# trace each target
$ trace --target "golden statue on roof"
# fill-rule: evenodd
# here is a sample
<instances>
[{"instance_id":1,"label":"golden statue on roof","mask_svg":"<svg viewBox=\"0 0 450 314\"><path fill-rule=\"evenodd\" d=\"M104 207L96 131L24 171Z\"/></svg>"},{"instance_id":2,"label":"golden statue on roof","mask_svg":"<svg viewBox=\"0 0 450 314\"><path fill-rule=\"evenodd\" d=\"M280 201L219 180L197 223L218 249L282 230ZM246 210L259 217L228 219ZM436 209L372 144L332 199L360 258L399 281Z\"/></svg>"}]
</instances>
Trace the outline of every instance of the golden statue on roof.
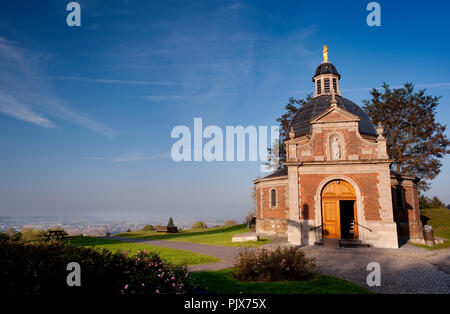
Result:
<instances>
[{"instance_id":1,"label":"golden statue on roof","mask_svg":"<svg viewBox=\"0 0 450 314\"><path fill-rule=\"evenodd\" d=\"M328 62L328 49L326 45L324 45L323 50L323 62Z\"/></svg>"}]
</instances>

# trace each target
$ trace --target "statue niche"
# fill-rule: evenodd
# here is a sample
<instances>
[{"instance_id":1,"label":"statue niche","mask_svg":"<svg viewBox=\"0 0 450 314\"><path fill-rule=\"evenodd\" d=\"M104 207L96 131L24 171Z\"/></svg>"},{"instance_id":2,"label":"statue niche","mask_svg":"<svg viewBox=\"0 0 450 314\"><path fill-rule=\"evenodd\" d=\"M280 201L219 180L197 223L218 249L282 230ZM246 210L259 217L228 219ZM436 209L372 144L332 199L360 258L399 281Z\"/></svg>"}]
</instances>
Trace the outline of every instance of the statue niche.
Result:
<instances>
[{"instance_id":1,"label":"statue niche","mask_svg":"<svg viewBox=\"0 0 450 314\"><path fill-rule=\"evenodd\" d=\"M339 138L337 135L333 135L330 139L330 154L331 160L341 160L342 154L342 150Z\"/></svg>"}]
</instances>

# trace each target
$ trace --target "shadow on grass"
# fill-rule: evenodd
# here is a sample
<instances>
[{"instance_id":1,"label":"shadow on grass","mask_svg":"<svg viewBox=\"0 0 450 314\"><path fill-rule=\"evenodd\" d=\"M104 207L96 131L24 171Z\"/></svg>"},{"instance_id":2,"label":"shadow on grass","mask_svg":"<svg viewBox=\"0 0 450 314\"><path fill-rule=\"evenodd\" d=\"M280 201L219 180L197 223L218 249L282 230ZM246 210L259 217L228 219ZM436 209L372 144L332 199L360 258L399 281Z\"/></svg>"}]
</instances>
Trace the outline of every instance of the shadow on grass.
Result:
<instances>
[{"instance_id":1,"label":"shadow on grass","mask_svg":"<svg viewBox=\"0 0 450 314\"><path fill-rule=\"evenodd\" d=\"M217 271L200 272L190 273L191 280L198 290L203 293L210 292L222 294L237 294L241 293L248 294L329 294L367 294L371 292L366 289L342 279L320 274L316 274L313 279L302 281L259 282L242 282L233 278L233 268Z\"/></svg>"},{"instance_id":2,"label":"shadow on grass","mask_svg":"<svg viewBox=\"0 0 450 314\"><path fill-rule=\"evenodd\" d=\"M138 239L155 240L176 239L189 237L193 237L213 235L222 234L225 236L231 236L237 233L249 232L249 229L247 229L245 224L242 224L229 227L217 227L209 229L203 230L190 229L182 230L178 233L164 234L157 233L154 231L147 231L133 232L121 233L114 236L122 237Z\"/></svg>"}]
</instances>

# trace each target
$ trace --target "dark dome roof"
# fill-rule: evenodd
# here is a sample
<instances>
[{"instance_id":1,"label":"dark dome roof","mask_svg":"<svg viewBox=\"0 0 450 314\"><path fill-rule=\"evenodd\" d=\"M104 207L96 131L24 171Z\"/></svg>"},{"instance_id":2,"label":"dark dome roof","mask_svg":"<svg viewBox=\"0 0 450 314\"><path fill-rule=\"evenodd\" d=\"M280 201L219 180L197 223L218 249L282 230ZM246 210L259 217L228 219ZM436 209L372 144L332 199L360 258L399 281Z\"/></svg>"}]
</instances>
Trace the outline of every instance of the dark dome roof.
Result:
<instances>
[{"instance_id":1,"label":"dark dome roof","mask_svg":"<svg viewBox=\"0 0 450 314\"><path fill-rule=\"evenodd\" d=\"M331 97L330 95L321 95L313 99L301 107L301 108L295 115L290 124L289 131L292 126L295 133L295 137L306 135L311 133L311 126L310 122L314 117L328 109L330 107ZM358 115L361 119L359 122L359 133L376 136L377 135L374 127L366 113L357 105L351 101L340 96L336 96L338 106L353 114Z\"/></svg>"},{"instance_id":2,"label":"dark dome roof","mask_svg":"<svg viewBox=\"0 0 450 314\"><path fill-rule=\"evenodd\" d=\"M338 75L339 80L341 76L338 72L336 68L332 63L324 62L317 67L315 74L313 77L313 81L314 83L314 78L322 74L334 74Z\"/></svg>"}]
</instances>

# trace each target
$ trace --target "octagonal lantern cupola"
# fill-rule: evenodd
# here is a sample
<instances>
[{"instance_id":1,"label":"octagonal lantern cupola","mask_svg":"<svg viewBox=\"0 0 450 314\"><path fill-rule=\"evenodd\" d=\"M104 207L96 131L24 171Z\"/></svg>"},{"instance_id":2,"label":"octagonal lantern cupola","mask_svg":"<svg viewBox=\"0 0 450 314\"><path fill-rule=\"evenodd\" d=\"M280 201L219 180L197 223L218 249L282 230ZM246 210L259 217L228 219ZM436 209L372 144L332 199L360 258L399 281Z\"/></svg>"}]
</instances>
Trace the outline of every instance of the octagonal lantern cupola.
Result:
<instances>
[{"instance_id":1,"label":"octagonal lantern cupola","mask_svg":"<svg viewBox=\"0 0 450 314\"><path fill-rule=\"evenodd\" d=\"M314 98L323 95L336 95L341 96L339 89L339 81L341 76L338 72L336 68L333 64L328 62L328 50L327 46L324 46L323 51L323 61L317 68L315 74L312 79L315 84L315 93Z\"/></svg>"}]
</instances>

